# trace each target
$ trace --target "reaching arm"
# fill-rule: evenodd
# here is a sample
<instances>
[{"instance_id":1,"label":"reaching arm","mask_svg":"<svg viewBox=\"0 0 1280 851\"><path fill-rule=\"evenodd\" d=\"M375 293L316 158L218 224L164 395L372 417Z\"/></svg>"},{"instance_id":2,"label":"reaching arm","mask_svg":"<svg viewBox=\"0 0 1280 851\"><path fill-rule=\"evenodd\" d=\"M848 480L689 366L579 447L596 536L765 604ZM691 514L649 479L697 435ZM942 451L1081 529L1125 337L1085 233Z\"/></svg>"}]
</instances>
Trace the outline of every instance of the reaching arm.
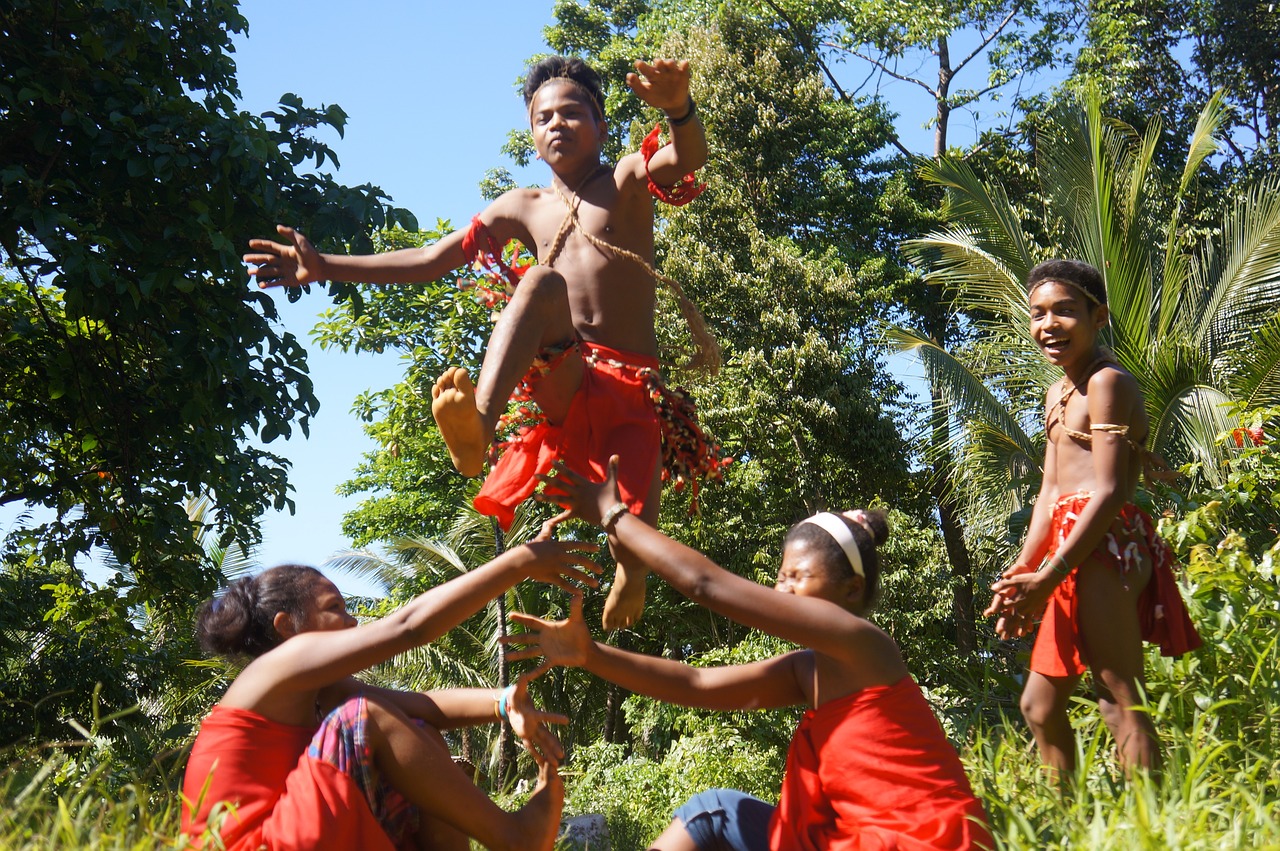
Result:
<instances>
[{"instance_id":1,"label":"reaching arm","mask_svg":"<svg viewBox=\"0 0 1280 851\"><path fill-rule=\"evenodd\" d=\"M287 245L266 239L250 239L251 252L242 256L250 275L256 277L260 287L297 286L319 281L332 280L374 284L422 283L434 281L473 260L462 251L465 230L454 231L431 245L370 255L343 255L319 253L305 236L293 228L278 224L277 232L288 240ZM520 220L520 195L508 192L495 201L479 215L500 245L510 239L519 239L527 245L533 244Z\"/></svg>"},{"instance_id":2,"label":"reaching arm","mask_svg":"<svg viewBox=\"0 0 1280 851\"><path fill-rule=\"evenodd\" d=\"M671 660L629 652L592 640L583 616L581 593L575 592L571 602L569 619L562 621L550 621L521 613L512 613L511 619L526 628L526 632L509 636L504 642L527 648L510 652L507 658L515 660L544 656L546 661L530 676L538 676L551 666L581 667L630 691L670 703L719 711L770 708L806 703L808 699L800 684L800 672L811 669L811 652L797 651L752 664L702 668Z\"/></svg>"},{"instance_id":3,"label":"reaching arm","mask_svg":"<svg viewBox=\"0 0 1280 851\"><path fill-rule=\"evenodd\" d=\"M809 648L832 657L856 663L868 657L868 649L881 650L886 637L877 627L828 600L785 594L729 572L695 550L677 542L628 512L621 512L607 530L611 548L629 563L640 563L696 603L744 625ZM544 477L548 488L539 498L566 506L565 516L576 516L600 526L602 516L621 500L616 484L616 457L610 460L606 481L594 484L560 464L554 477Z\"/></svg>"},{"instance_id":4,"label":"reaching arm","mask_svg":"<svg viewBox=\"0 0 1280 851\"><path fill-rule=\"evenodd\" d=\"M531 578L572 589L566 576L594 584L598 565L573 549L595 549L588 545L539 540L508 551L485 565L423 593L397 611L374 622L339 631L303 632L289 639L251 664L235 682L243 694L256 681L258 690L282 693L319 689L416 646L428 643L457 625L523 578Z\"/></svg>"}]
</instances>

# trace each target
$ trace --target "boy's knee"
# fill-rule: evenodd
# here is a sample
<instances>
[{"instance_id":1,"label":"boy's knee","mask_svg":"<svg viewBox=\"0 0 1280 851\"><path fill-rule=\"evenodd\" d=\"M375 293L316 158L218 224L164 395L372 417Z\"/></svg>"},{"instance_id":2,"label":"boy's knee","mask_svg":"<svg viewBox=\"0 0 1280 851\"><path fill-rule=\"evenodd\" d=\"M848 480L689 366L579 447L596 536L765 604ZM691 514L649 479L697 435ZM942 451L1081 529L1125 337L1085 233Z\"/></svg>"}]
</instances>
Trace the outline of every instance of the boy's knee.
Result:
<instances>
[{"instance_id":1,"label":"boy's knee","mask_svg":"<svg viewBox=\"0 0 1280 851\"><path fill-rule=\"evenodd\" d=\"M1029 693L1024 691L1020 699L1020 709L1024 719L1028 725L1034 729L1040 729L1049 724L1054 715L1053 701L1044 699L1043 695Z\"/></svg>"},{"instance_id":2,"label":"boy's knee","mask_svg":"<svg viewBox=\"0 0 1280 851\"><path fill-rule=\"evenodd\" d=\"M543 266L533 266L525 273L515 291L513 299L536 300L540 302L545 302L549 299L567 299L567 283L564 277L556 270Z\"/></svg>"}]
</instances>

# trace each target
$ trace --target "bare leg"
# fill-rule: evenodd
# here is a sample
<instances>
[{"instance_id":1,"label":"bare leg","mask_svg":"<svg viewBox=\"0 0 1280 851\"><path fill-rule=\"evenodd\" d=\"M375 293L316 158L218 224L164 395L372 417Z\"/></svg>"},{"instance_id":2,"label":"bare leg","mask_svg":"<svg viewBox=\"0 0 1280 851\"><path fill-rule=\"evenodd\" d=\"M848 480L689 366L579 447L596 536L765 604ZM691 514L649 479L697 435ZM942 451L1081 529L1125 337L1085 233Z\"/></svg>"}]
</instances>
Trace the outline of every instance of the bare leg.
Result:
<instances>
[{"instance_id":1,"label":"bare leg","mask_svg":"<svg viewBox=\"0 0 1280 851\"><path fill-rule=\"evenodd\" d=\"M1075 768L1075 740L1068 713L1069 702L1080 677L1051 677L1030 671L1021 698L1021 710L1033 734L1043 762L1058 774L1060 780Z\"/></svg>"},{"instance_id":2,"label":"bare leg","mask_svg":"<svg viewBox=\"0 0 1280 851\"><path fill-rule=\"evenodd\" d=\"M680 819L673 820L660 836L650 845L649 851L698 851L698 847Z\"/></svg>"},{"instance_id":3,"label":"bare leg","mask_svg":"<svg viewBox=\"0 0 1280 851\"><path fill-rule=\"evenodd\" d=\"M1089 559L1078 567L1079 616L1082 639L1094 676L1100 712L1115 740L1120 763L1128 773L1136 767L1156 771L1160 762L1158 740L1149 714L1142 709L1143 655L1137 602L1150 577L1150 563L1123 576L1112 568Z\"/></svg>"},{"instance_id":4,"label":"bare leg","mask_svg":"<svg viewBox=\"0 0 1280 851\"><path fill-rule=\"evenodd\" d=\"M631 560L625 552L615 552L617 567L614 581L605 603L602 616L603 629L612 630L629 627L639 620L643 612L645 601L647 570L639 563L627 565ZM662 485L661 476L661 460L659 459L640 519L656 528L659 514L659 503Z\"/></svg>"},{"instance_id":5,"label":"bare leg","mask_svg":"<svg viewBox=\"0 0 1280 851\"><path fill-rule=\"evenodd\" d=\"M526 849L533 851L551 851L558 830L563 803L563 784L554 769L543 765L536 789L529 802L517 812L509 813L501 809L472 783L454 762L438 732L425 730L412 722L399 709L368 699L368 737L377 767L390 784L422 810L425 816L443 821L495 851Z\"/></svg>"},{"instance_id":6,"label":"bare leg","mask_svg":"<svg viewBox=\"0 0 1280 851\"><path fill-rule=\"evenodd\" d=\"M486 350L478 386L473 387L467 371L457 368L447 370L432 389L432 411L455 466L464 476L480 475L497 423L515 387L528 370L539 349L574 339L575 333L565 280L557 271L536 266L527 272L496 324ZM541 382L536 400L551 423L561 422L582 378L582 360L571 358Z\"/></svg>"}]
</instances>

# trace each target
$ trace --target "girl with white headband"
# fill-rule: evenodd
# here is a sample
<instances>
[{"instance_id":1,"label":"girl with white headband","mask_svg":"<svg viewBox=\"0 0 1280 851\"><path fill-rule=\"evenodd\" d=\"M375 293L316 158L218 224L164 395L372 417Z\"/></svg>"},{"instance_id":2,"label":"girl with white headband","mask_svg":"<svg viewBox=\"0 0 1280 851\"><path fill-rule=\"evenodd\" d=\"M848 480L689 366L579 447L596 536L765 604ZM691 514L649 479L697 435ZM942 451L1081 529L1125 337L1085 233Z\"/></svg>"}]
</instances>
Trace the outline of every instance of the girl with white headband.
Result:
<instances>
[{"instance_id":1,"label":"girl with white headband","mask_svg":"<svg viewBox=\"0 0 1280 851\"><path fill-rule=\"evenodd\" d=\"M873 847L908 849L994 848L981 805L973 795L957 755L904 664L895 641L864 617L877 591L880 565L877 548L889 531L882 511L822 513L796 524L787 535L776 586L772 589L731 573L636 518L620 499L614 472L614 458L606 481L596 484L563 468L546 481L544 499L566 507L559 519L578 517L604 527L612 550L651 570L695 602L742 624L801 645L802 649L752 664L699 668L665 658L636 654L593 641L583 619L581 594L575 595L568 620L553 622L522 614L511 616L528 630L508 642L526 647L509 658L546 657L537 674L553 665L578 666L634 692L681 705L724 711L803 705L809 707L793 738L777 807L735 790L715 789L697 795L676 811L674 821L649 847L663 851L706 849L820 851Z\"/></svg>"}]
</instances>

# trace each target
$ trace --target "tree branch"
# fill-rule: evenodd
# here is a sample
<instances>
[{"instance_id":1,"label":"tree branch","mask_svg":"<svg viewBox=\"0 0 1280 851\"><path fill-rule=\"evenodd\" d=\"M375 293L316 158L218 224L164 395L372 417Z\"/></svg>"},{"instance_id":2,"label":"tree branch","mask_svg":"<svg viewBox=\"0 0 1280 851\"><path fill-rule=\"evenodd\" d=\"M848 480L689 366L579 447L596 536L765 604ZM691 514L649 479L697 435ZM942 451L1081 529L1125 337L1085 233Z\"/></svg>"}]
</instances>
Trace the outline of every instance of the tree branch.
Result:
<instances>
[{"instance_id":1,"label":"tree branch","mask_svg":"<svg viewBox=\"0 0 1280 851\"><path fill-rule=\"evenodd\" d=\"M954 73L958 73L962 69L971 61L988 47L1009 24L1013 20L1016 10L1011 10L1005 18L973 51L954 67Z\"/></svg>"},{"instance_id":2,"label":"tree branch","mask_svg":"<svg viewBox=\"0 0 1280 851\"><path fill-rule=\"evenodd\" d=\"M813 58L832 87L838 94L842 102L849 102L850 98L835 78L808 36L801 29L773 0L765 0L766 3L780 19L784 21L793 32L800 47Z\"/></svg>"},{"instance_id":3,"label":"tree branch","mask_svg":"<svg viewBox=\"0 0 1280 851\"><path fill-rule=\"evenodd\" d=\"M882 72L900 81L914 84L925 90L928 94L936 100L938 96L937 92L927 84L916 78L905 76L894 71L881 61L870 56L866 55L855 49L848 49L849 53L875 66Z\"/></svg>"}]
</instances>

